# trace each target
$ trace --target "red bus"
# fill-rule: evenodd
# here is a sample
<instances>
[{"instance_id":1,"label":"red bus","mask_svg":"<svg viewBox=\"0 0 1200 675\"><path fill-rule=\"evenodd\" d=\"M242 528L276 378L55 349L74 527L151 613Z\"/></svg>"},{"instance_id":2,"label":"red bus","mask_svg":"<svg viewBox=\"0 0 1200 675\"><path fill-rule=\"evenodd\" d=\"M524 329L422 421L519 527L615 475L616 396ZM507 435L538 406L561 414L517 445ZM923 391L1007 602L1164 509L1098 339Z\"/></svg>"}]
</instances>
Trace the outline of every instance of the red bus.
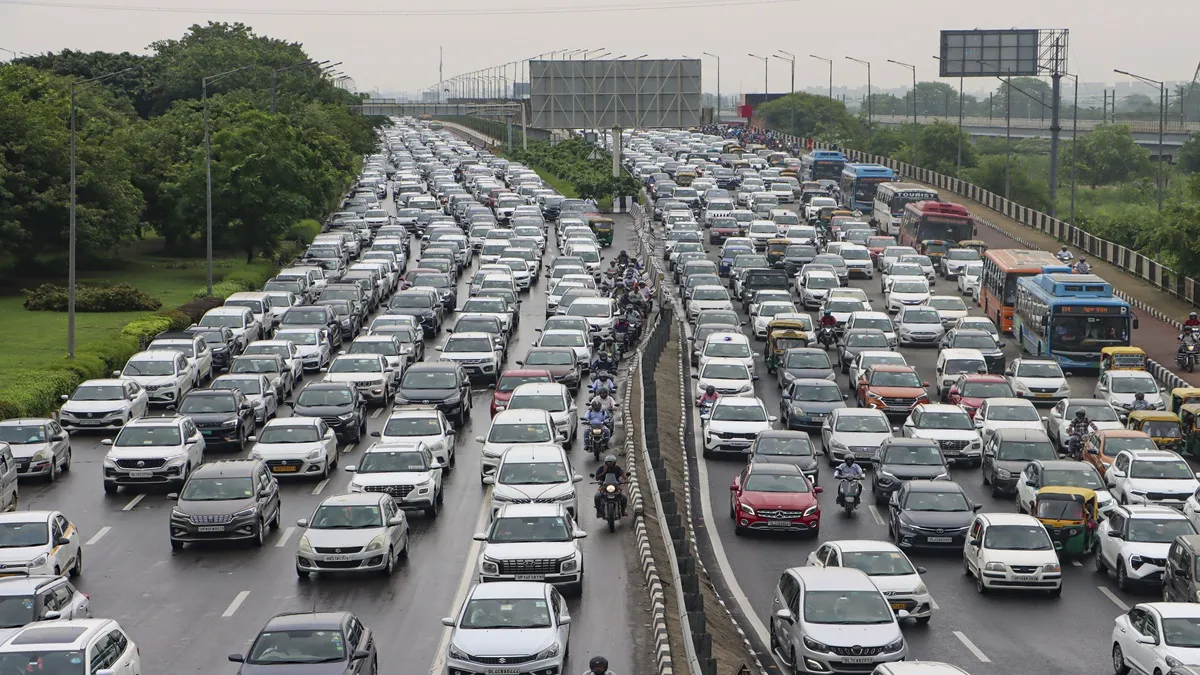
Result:
<instances>
[{"instance_id":1,"label":"red bus","mask_svg":"<svg viewBox=\"0 0 1200 675\"><path fill-rule=\"evenodd\" d=\"M930 248L936 248L935 252L944 254L946 248L952 247L961 241L973 239L975 235L975 225L970 213L964 206L954 203L935 201L920 201L907 204L901 219L899 241L900 245L910 246L919 251L928 254ZM922 245L928 242L939 242L934 245Z\"/></svg>"},{"instance_id":2,"label":"red bus","mask_svg":"<svg viewBox=\"0 0 1200 675\"><path fill-rule=\"evenodd\" d=\"M986 316L993 321L1001 332L1010 334L1013 330L1013 316L1017 293L1017 279L1043 273L1044 268L1052 268L1056 271L1064 266L1048 251L1025 249L992 249L985 252L980 283L980 304Z\"/></svg>"}]
</instances>

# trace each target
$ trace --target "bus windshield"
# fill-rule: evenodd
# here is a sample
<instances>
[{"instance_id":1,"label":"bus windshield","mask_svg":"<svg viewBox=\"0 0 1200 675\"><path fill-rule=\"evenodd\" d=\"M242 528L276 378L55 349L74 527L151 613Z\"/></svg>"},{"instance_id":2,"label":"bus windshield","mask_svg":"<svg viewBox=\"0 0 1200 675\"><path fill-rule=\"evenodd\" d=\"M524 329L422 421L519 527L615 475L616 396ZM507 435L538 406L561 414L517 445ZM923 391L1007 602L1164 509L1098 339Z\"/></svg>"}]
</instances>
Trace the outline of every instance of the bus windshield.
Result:
<instances>
[{"instance_id":1,"label":"bus windshield","mask_svg":"<svg viewBox=\"0 0 1200 675\"><path fill-rule=\"evenodd\" d=\"M946 240L954 242L970 239L973 235L973 224L969 219L953 218L942 216L926 216L920 219L916 240Z\"/></svg>"},{"instance_id":2,"label":"bus windshield","mask_svg":"<svg viewBox=\"0 0 1200 675\"><path fill-rule=\"evenodd\" d=\"M1107 316L1085 316L1056 314L1052 321L1051 349L1066 351L1083 349L1096 350L1104 346L1129 345L1129 317L1117 315Z\"/></svg>"}]
</instances>

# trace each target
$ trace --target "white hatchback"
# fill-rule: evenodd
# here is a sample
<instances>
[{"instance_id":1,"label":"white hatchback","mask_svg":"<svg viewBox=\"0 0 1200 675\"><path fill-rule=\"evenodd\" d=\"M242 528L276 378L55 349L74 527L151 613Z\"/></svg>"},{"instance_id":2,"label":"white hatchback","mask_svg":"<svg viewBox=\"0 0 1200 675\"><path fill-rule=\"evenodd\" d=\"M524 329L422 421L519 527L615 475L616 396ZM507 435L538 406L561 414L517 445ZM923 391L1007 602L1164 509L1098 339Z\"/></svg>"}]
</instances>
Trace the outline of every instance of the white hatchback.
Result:
<instances>
[{"instance_id":1,"label":"white hatchback","mask_svg":"<svg viewBox=\"0 0 1200 675\"><path fill-rule=\"evenodd\" d=\"M249 454L250 458L265 461L274 475L280 475L329 477L331 470L337 467L339 452L335 433L321 418L289 417L269 421L256 436L248 437L253 444Z\"/></svg>"},{"instance_id":2,"label":"white hatchback","mask_svg":"<svg viewBox=\"0 0 1200 675\"><path fill-rule=\"evenodd\" d=\"M964 566L967 573L975 578L977 590L981 595L996 589L1015 590L1045 590L1054 598L1062 594L1062 574L1058 554L1043 524L1031 515L1006 513L978 514L970 527L964 547Z\"/></svg>"}]
</instances>

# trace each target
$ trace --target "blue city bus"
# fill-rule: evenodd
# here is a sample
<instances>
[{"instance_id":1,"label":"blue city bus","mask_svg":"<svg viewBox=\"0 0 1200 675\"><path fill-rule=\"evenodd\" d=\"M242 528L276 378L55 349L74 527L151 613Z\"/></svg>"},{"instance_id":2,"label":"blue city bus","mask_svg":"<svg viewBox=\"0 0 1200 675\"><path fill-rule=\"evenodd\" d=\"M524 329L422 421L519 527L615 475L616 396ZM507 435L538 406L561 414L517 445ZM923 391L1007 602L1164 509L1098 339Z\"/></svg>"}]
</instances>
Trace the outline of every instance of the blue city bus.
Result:
<instances>
[{"instance_id":1,"label":"blue city bus","mask_svg":"<svg viewBox=\"0 0 1200 675\"><path fill-rule=\"evenodd\" d=\"M895 174L892 169L878 164L851 163L846 165L841 174L841 201L846 208L866 214L871 214L874 210L874 200L878 186L883 183L895 181Z\"/></svg>"},{"instance_id":2,"label":"blue city bus","mask_svg":"<svg viewBox=\"0 0 1200 675\"><path fill-rule=\"evenodd\" d=\"M1017 294L1014 315L1013 331L1025 352L1035 356L1053 358L1065 369L1099 369L1102 348L1114 346L1131 346L1132 330L1138 328L1138 320L1133 314L1129 303L1115 296L1111 285L1097 275L1068 273L1066 267L1043 267L1043 273L1017 279Z\"/></svg>"},{"instance_id":3,"label":"blue city bus","mask_svg":"<svg viewBox=\"0 0 1200 675\"><path fill-rule=\"evenodd\" d=\"M846 163L846 159L843 153L839 151L813 150L801 158L801 172L805 179L814 181L822 179L839 180Z\"/></svg>"}]
</instances>

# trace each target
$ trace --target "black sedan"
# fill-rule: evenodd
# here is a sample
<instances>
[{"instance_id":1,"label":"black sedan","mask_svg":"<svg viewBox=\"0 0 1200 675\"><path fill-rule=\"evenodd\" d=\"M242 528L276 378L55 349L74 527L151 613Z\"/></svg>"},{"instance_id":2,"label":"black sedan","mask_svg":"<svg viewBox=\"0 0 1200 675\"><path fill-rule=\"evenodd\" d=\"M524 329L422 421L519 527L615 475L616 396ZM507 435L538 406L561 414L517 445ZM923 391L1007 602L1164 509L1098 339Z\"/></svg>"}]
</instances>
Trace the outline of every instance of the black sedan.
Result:
<instances>
[{"instance_id":1,"label":"black sedan","mask_svg":"<svg viewBox=\"0 0 1200 675\"><path fill-rule=\"evenodd\" d=\"M967 532L976 512L982 506L972 503L958 484L950 481L913 480L906 482L893 494L889 503L888 525L889 535L898 546L905 549L920 548L963 549Z\"/></svg>"},{"instance_id":2,"label":"black sedan","mask_svg":"<svg viewBox=\"0 0 1200 675\"><path fill-rule=\"evenodd\" d=\"M878 505L884 505L892 493L899 489L902 484L911 480L950 480L948 464L942 454L936 441L926 439L893 437L884 440L879 451L871 460L873 471L871 482L872 492Z\"/></svg>"}]
</instances>

